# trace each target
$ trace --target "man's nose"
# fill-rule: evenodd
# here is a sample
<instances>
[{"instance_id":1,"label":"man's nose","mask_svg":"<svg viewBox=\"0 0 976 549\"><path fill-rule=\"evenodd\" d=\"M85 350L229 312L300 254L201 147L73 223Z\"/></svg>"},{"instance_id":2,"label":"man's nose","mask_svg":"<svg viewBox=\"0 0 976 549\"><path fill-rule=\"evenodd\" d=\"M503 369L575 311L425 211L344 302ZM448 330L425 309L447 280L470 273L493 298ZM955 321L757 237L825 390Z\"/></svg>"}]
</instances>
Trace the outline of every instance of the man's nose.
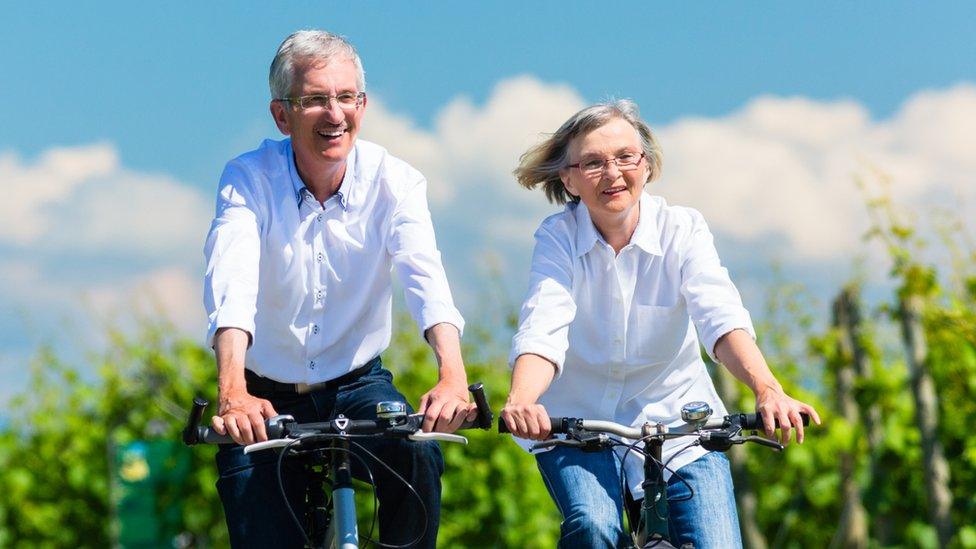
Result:
<instances>
[{"instance_id":1,"label":"man's nose","mask_svg":"<svg viewBox=\"0 0 976 549\"><path fill-rule=\"evenodd\" d=\"M337 100L333 98L329 102L327 106L324 110L323 114L330 123L336 124L341 123L344 118L344 111L340 108Z\"/></svg>"}]
</instances>

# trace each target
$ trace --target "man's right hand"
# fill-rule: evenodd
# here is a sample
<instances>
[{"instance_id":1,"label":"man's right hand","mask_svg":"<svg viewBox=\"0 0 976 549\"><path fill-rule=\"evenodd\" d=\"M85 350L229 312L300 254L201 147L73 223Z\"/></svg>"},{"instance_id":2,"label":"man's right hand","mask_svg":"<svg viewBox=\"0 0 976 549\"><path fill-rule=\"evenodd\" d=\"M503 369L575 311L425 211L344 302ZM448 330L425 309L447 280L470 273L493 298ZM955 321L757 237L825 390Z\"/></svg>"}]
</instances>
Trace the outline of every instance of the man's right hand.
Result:
<instances>
[{"instance_id":1,"label":"man's right hand","mask_svg":"<svg viewBox=\"0 0 976 549\"><path fill-rule=\"evenodd\" d=\"M219 404L218 413L214 415L211 422L214 430L221 435L229 434L237 444L246 445L267 440L265 420L278 414L268 400L258 398L250 394L245 390L237 390L219 394Z\"/></svg>"}]
</instances>

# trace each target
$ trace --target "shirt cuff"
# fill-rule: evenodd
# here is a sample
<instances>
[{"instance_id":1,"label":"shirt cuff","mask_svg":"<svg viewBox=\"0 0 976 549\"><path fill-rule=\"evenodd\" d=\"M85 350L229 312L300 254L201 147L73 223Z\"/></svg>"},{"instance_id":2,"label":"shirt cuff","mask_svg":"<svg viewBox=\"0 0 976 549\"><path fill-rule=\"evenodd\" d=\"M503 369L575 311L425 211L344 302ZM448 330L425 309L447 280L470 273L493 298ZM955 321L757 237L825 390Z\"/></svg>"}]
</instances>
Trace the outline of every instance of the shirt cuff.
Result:
<instances>
[{"instance_id":1,"label":"shirt cuff","mask_svg":"<svg viewBox=\"0 0 976 549\"><path fill-rule=\"evenodd\" d=\"M225 306L211 315L206 339L206 343L209 348L214 348L216 332L222 328L237 328L243 330L248 333L249 338L248 347L253 344L255 330L254 313L254 309L250 307L250 313L247 307L240 306L236 307L230 306Z\"/></svg>"},{"instance_id":2,"label":"shirt cuff","mask_svg":"<svg viewBox=\"0 0 976 549\"><path fill-rule=\"evenodd\" d=\"M416 321L420 329L420 335L424 339L427 330L436 325L442 323L450 324L456 327L460 337L462 337L465 323L459 311L451 305L434 303L436 304L426 304L421 310Z\"/></svg>"},{"instance_id":3,"label":"shirt cuff","mask_svg":"<svg viewBox=\"0 0 976 549\"><path fill-rule=\"evenodd\" d=\"M707 322L708 327L701 335L702 342L710 358L717 363L720 362L715 354L715 346L720 338L725 335L736 329L744 329L755 341L756 335L749 313L744 310L741 313L724 315L718 318L711 319Z\"/></svg>"}]
</instances>

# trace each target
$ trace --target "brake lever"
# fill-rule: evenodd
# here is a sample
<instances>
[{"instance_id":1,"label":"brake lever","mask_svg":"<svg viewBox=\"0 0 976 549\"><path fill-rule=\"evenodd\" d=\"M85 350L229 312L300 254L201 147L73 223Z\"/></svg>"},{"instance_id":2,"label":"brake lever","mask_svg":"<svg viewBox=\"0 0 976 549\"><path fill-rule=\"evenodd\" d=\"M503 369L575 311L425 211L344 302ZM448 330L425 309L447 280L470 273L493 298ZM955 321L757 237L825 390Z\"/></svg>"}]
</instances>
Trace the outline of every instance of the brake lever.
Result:
<instances>
[{"instance_id":1,"label":"brake lever","mask_svg":"<svg viewBox=\"0 0 976 549\"><path fill-rule=\"evenodd\" d=\"M784 449L783 445L775 441L755 435L748 435L750 436L738 437L734 437L733 442L736 444L742 444L746 442L753 442L773 449L777 451L781 451Z\"/></svg>"},{"instance_id":2,"label":"brake lever","mask_svg":"<svg viewBox=\"0 0 976 549\"><path fill-rule=\"evenodd\" d=\"M530 450L536 450L545 449L557 446L565 446L578 448L583 446L583 443L579 441L571 439L552 439L533 444L530 448Z\"/></svg>"}]
</instances>

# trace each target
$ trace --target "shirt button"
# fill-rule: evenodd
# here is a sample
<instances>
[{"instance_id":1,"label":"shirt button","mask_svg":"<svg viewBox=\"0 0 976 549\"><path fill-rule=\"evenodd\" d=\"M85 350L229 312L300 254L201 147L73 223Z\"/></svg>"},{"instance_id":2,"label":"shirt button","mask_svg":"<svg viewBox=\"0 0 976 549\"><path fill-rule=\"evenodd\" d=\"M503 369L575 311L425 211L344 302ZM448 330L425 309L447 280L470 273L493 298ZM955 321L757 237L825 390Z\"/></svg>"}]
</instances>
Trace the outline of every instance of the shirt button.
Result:
<instances>
[{"instance_id":1,"label":"shirt button","mask_svg":"<svg viewBox=\"0 0 976 549\"><path fill-rule=\"evenodd\" d=\"M320 252L320 253L317 254L316 259L320 263L324 261L324 254Z\"/></svg>"},{"instance_id":2,"label":"shirt button","mask_svg":"<svg viewBox=\"0 0 976 549\"><path fill-rule=\"evenodd\" d=\"M313 325L312 328L312 330L313 334L317 334L319 332L319 328L317 325Z\"/></svg>"},{"instance_id":3,"label":"shirt button","mask_svg":"<svg viewBox=\"0 0 976 549\"><path fill-rule=\"evenodd\" d=\"M316 365L314 361L310 361L308 367L313 370L315 369Z\"/></svg>"},{"instance_id":4,"label":"shirt button","mask_svg":"<svg viewBox=\"0 0 976 549\"><path fill-rule=\"evenodd\" d=\"M316 219L320 222L323 220L323 215L319 214Z\"/></svg>"}]
</instances>

